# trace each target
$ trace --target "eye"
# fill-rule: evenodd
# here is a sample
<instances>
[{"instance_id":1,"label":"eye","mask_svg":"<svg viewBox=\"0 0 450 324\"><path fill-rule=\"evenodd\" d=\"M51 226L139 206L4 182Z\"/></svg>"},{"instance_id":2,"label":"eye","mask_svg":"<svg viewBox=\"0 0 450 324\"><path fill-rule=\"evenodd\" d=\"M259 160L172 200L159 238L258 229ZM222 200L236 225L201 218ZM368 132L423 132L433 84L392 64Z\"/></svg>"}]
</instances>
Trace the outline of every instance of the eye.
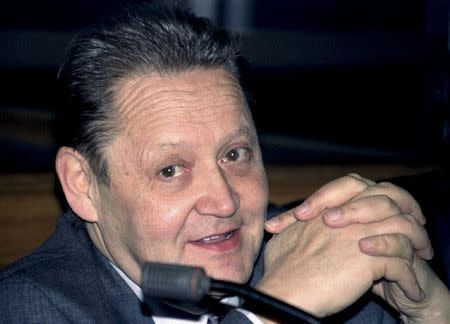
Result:
<instances>
[{"instance_id":1,"label":"eye","mask_svg":"<svg viewBox=\"0 0 450 324\"><path fill-rule=\"evenodd\" d=\"M234 162L242 160L246 160L250 157L249 156L250 153L248 148L240 147L231 150L227 152L225 156L222 160L224 162Z\"/></svg>"},{"instance_id":2,"label":"eye","mask_svg":"<svg viewBox=\"0 0 450 324\"><path fill-rule=\"evenodd\" d=\"M171 165L162 169L159 173L162 177L167 178L173 178L178 176L181 175L182 171L182 166L180 165Z\"/></svg>"}]
</instances>

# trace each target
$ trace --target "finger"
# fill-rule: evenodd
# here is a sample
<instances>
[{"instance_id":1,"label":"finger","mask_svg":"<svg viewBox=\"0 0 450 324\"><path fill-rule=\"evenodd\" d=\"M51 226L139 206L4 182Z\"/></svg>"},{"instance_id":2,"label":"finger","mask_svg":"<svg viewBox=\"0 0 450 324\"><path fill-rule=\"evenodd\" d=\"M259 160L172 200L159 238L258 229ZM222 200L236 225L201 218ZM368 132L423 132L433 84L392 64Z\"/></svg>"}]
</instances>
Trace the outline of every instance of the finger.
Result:
<instances>
[{"instance_id":1,"label":"finger","mask_svg":"<svg viewBox=\"0 0 450 324\"><path fill-rule=\"evenodd\" d=\"M349 176L351 176L364 182L369 186L377 184L376 183L376 182L367 178L363 177L356 173L350 173Z\"/></svg>"},{"instance_id":2,"label":"finger","mask_svg":"<svg viewBox=\"0 0 450 324\"><path fill-rule=\"evenodd\" d=\"M332 181L326 184L320 188L310 196L299 206L294 209L294 214L297 219L302 220L308 220L321 214L326 209L336 207L348 201L368 187L371 183L358 175L351 174Z\"/></svg>"},{"instance_id":3,"label":"finger","mask_svg":"<svg viewBox=\"0 0 450 324\"><path fill-rule=\"evenodd\" d=\"M385 195L391 198L399 207L403 213L412 215L416 219L423 225L427 222L418 203L412 196L409 192L391 183L387 182L383 182L375 185L368 186L365 190L360 192L354 199L358 199L363 198L368 196L372 196Z\"/></svg>"},{"instance_id":4,"label":"finger","mask_svg":"<svg viewBox=\"0 0 450 324\"><path fill-rule=\"evenodd\" d=\"M414 256L414 252L411 243L407 237L401 234L389 234L387 235L378 235L365 238L361 239L358 243L359 247L362 252L372 256L376 256L393 257L402 258L412 263Z\"/></svg>"},{"instance_id":5,"label":"finger","mask_svg":"<svg viewBox=\"0 0 450 324\"><path fill-rule=\"evenodd\" d=\"M297 221L298 221L294 215L293 210L294 209L292 209L288 211L278 215L265 222L265 229L267 232L276 234L281 232L290 225Z\"/></svg>"},{"instance_id":6,"label":"finger","mask_svg":"<svg viewBox=\"0 0 450 324\"><path fill-rule=\"evenodd\" d=\"M375 274L374 280L385 279L391 281L396 282L400 288L408 298L416 302L419 302L423 300L425 296L418 282L415 272L410 263L404 259L394 258L386 258L384 264L378 268L378 273Z\"/></svg>"},{"instance_id":7,"label":"finger","mask_svg":"<svg viewBox=\"0 0 450 324\"><path fill-rule=\"evenodd\" d=\"M408 238L416 254L423 259L430 260L433 256L433 251L429 237L424 227L416 219L409 215L399 214L388 218L380 222L364 225L372 228L366 228L376 235L401 234Z\"/></svg>"},{"instance_id":8,"label":"finger","mask_svg":"<svg viewBox=\"0 0 450 324\"><path fill-rule=\"evenodd\" d=\"M399 206L389 196L383 195L376 195L374 196L366 196L358 199L352 200L336 208L331 208L323 213L323 219L326 225L331 227L340 228L348 226L348 225L358 223L365 224L382 221L382 220L401 213Z\"/></svg>"}]
</instances>

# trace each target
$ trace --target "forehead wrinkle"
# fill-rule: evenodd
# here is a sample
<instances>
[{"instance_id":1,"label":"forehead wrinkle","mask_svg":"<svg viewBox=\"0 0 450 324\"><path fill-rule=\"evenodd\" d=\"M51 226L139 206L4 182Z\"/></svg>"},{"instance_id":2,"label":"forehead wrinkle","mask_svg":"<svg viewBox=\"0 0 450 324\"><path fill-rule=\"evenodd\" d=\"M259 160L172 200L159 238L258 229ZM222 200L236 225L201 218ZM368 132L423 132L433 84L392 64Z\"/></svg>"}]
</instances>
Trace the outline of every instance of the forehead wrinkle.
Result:
<instances>
[{"instance_id":1,"label":"forehead wrinkle","mask_svg":"<svg viewBox=\"0 0 450 324\"><path fill-rule=\"evenodd\" d=\"M140 113L146 112L151 109L158 117L157 121L162 124L161 115L157 115L157 112L167 109L171 116L176 115L184 116L192 122L199 123L208 123L214 120L218 111L226 109L246 109L247 106L245 100L231 93L220 94L216 97L199 95L195 96L191 96L192 91L169 90L163 89L149 93L141 91L142 95L141 97L139 91L134 98L129 102L127 107L122 107L125 111L122 115L125 121L126 128L132 128L134 121L139 121L138 117ZM232 99L233 104L229 105L227 98ZM152 114L149 113L150 122L153 122Z\"/></svg>"},{"instance_id":2,"label":"forehead wrinkle","mask_svg":"<svg viewBox=\"0 0 450 324\"><path fill-rule=\"evenodd\" d=\"M139 87L131 87L129 92L118 105L119 111L124 120L127 121L131 120L142 111L144 111L152 107L152 104L149 105L144 103L148 100L151 104L152 98L155 94L155 91L149 91L148 87L144 86ZM165 90L160 90L157 92L162 92Z\"/></svg>"},{"instance_id":3,"label":"forehead wrinkle","mask_svg":"<svg viewBox=\"0 0 450 324\"><path fill-rule=\"evenodd\" d=\"M115 98L118 108L122 110L127 106L129 105L138 98L140 94L146 90L143 84L146 80L143 78L125 78L115 86L116 94Z\"/></svg>"},{"instance_id":4,"label":"forehead wrinkle","mask_svg":"<svg viewBox=\"0 0 450 324\"><path fill-rule=\"evenodd\" d=\"M246 101L239 83L231 76L226 73L224 78L223 72L220 77L216 76L209 79L200 79L201 82L191 82L190 75L161 77L149 74L125 79L117 86L116 99L121 116L126 121L124 125L126 136L135 142L139 148L144 143L143 151L147 147L139 136L143 134L147 125L153 129L160 127L164 128L166 123L175 124L179 127L190 127L188 123L184 125L183 120L189 120L191 124L200 123L217 122L216 112L226 109L241 109L244 113L246 121L252 125ZM146 160L144 156L149 152L136 152L135 159ZM164 119L165 115L157 112L169 108L168 119ZM141 118L138 114L146 112L145 118ZM146 139L155 143L156 138ZM148 113L149 108L156 114ZM192 79L197 80L195 73ZM178 115L179 119L172 119ZM135 125L144 122L146 124ZM132 128L136 130L131 133ZM177 113L179 110L182 114Z\"/></svg>"},{"instance_id":5,"label":"forehead wrinkle","mask_svg":"<svg viewBox=\"0 0 450 324\"><path fill-rule=\"evenodd\" d=\"M177 92L176 90L162 84L168 78L163 78L157 75L150 74L140 77L135 77L123 80L123 82L117 86L118 89L116 97L117 106L122 118L126 121L130 121L141 112L151 109L157 108L159 104L167 99L169 100L173 97L175 97ZM162 99L153 99L158 97ZM117 99L122 97L122 100Z\"/></svg>"},{"instance_id":6,"label":"forehead wrinkle","mask_svg":"<svg viewBox=\"0 0 450 324\"><path fill-rule=\"evenodd\" d=\"M121 93L129 91L128 95L118 102L119 107L130 104L126 102L129 97L133 97L132 102L144 92L148 90L154 90L150 91L157 95L159 91L177 92L183 94L195 94L201 92L206 92L209 88L218 87L226 88L229 87L235 90L239 97L243 97L243 93L238 81L233 75L222 69L217 69L221 76L221 78L214 78L212 83L208 82L208 85L199 87L197 82L195 82L196 78L195 73L193 82L184 82L186 78L189 78L189 72L202 72L201 70L182 72L172 75L163 76L155 73L141 74L136 74L124 79L116 86L119 97ZM203 80L199 83L205 83Z\"/></svg>"}]
</instances>

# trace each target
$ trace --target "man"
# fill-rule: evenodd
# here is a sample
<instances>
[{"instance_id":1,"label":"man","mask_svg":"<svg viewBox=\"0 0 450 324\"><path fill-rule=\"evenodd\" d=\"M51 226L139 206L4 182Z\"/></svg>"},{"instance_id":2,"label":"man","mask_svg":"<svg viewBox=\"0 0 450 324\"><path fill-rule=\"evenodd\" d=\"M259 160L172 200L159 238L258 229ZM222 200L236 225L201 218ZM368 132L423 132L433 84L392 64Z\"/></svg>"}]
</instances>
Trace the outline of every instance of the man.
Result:
<instances>
[{"instance_id":1,"label":"man","mask_svg":"<svg viewBox=\"0 0 450 324\"><path fill-rule=\"evenodd\" d=\"M295 210L284 213L264 224L268 200L268 190L257 137L239 76L239 49L233 36L184 11L154 6L141 6L76 36L58 77L69 101L63 109L66 120L62 125L67 135L56 156L56 170L70 209L61 219L54 235L35 253L3 271L0 278L0 317L7 322L172 322L179 318L193 320L188 314L157 300L152 301L149 309L142 306L142 265L148 261L202 266L211 277L242 283L249 281L258 289L321 317L339 312L356 302L369 290L381 296L408 320L444 321L449 299L448 290L421 259L431 258L432 254L420 209L409 194L394 186L374 183L356 175L350 175L326 185ZM356 321L394 321L379 304L364 302L344 318ZM234 310L224 315L222 322L247 323L282 319L256 310ZM264 228L276 234L260 254Z\"/></svg>"}]
</instances>

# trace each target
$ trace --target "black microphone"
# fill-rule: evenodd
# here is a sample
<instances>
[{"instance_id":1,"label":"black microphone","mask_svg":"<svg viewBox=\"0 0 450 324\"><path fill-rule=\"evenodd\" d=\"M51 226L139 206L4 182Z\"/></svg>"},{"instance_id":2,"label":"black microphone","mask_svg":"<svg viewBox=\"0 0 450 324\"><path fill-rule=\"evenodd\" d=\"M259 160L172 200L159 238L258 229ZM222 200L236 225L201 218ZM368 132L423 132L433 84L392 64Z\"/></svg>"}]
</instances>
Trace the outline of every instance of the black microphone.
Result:
<instances>
[{"instance_id":1,"label":"black microphone","mask_svg":"<svg viewBox=\"0 0 450 324\"><path fill-rule=\"evenodd\" d=\"M320 323L317 319L303 311L284 302L256 290L246 285L238 284L226 281L213 279L207 276L203 268L176 264L167 264L150 262L144 264L142 278L142 288L145 296L148 297L195 303L200 301L207 296L227 295L238 296L253 304L270 316L270 310L276 311L282 315L286 321L291 321L297 323Z\"/></svg>"}]
</instances>

